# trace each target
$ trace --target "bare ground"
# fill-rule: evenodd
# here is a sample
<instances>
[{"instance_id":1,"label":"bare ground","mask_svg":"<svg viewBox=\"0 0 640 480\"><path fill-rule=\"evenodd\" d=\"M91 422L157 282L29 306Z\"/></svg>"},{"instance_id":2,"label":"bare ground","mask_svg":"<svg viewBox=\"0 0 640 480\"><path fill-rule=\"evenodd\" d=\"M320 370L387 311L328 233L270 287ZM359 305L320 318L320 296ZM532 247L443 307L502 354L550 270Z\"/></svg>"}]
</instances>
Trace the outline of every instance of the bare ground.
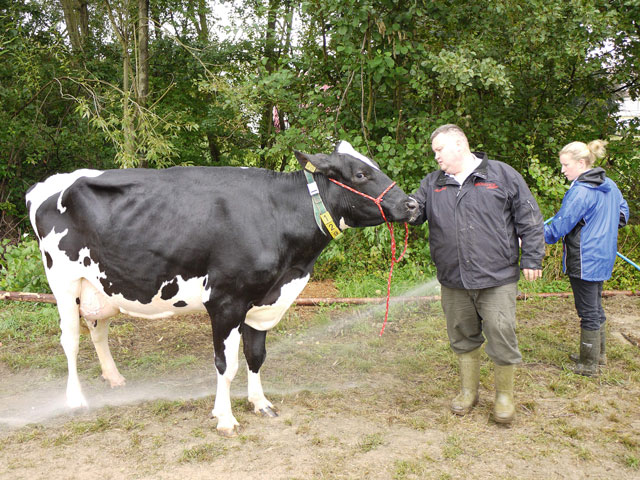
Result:
<instances>
[{"instance_id":1,"label":"bare ground","mask_svg":"<svg viewBox=\"0 0 640 480\"><path fill-rule=\"evenodd\" d=\"M98 380L99 370L90 342L84 337L80 355L80 375L92 408L74 415L64 410L64 377L57 368L28 368L0 363L0 479L64 478L225 479L399 479L410 478L443 479L635 479L640 478L640 349L628 340L640 339L640 297L615 297L604 301L609 321L609 363L597 380L573 375L567 355L577 346L577 320L571 299L536 299L518 304L519 336L524 362L517 372L518 418L510 428L492 422L493 373L487 357L481 371L481 401L471 414L461 418L448 413L448 401L457 387L457 366L448 346L439 304L410 305L394 309L384 336L378 337L383 312L378 308L330 309L326 307L293 309L268 339L268 357L262 372L265 391L281 414L275 419L254 416L245 400L246 376L241 370L234 383L234 412L242 427L239 437L228 439L218 436L210 414L215 386L208 319L199 316L157 321L117 319L110 340L115 359L129 382L124 389L110 390ZM331 296L331 284L313 284L304 296ZM28 351L29 345L4 345L5 359ZM51 346L51 355L62 356L61 347Z\"/></svg>"}]
</instances>

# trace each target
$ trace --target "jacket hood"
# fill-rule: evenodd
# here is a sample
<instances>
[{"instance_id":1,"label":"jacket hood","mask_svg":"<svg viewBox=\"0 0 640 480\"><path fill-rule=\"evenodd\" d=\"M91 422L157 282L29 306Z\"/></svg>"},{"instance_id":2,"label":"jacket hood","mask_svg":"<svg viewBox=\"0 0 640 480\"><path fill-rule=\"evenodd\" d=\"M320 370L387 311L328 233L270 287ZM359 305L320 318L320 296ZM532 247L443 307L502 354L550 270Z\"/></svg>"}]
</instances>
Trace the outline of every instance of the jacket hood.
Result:
<instances>
[{"instance_id":1,"label":"jacket hood","mask_svg":"<svg viewBox=\"0 0 640 480\"><path fill-rule=\"evenodd\" d=\"M576 181L584 184L589 187L597 189L603 191L607 191L611 190L611 186L608 184L605 170L600 167L596 167L585 172L578 177Z\"/></svg>"}]
</instances>

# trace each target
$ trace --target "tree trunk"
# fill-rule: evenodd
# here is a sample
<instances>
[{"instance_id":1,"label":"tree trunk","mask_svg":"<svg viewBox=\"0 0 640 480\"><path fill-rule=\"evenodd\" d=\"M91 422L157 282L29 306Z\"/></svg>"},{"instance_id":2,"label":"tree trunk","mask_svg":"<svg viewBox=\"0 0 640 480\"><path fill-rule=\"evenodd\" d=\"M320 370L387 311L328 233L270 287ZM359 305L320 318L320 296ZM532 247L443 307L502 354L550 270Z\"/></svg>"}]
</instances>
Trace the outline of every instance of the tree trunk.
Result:
<instances>
[{"instance_id":1,"label":"tree trunk","mask_svg":"<svg viewBox=\"0 0 640 480\"><path fill-rule=\"evenodd\" d=\"M149 91L149 20L148 16L149 8L149 0L138 0L139 19L138 26L138 38L139 62L137 76L138 79L137 100L140 106L146 107L147 103L147 98Z\"/></svg>"},{"instance_id":2,"label":"tree trunk","mask_svg":"<svg viewBox=\"0 0 640 480\"><path fill-rule=\"evenodd\" d=\"M199 41L203 44L208 44L209 38L209 33L207 19L207 9L206 0L198 0L198 16L200 25L199 34Z\"/></svg>"},{"instance_id":3,"label":"tree trunk","mask_svg":"<svg viewBox=\"0 0 640 480\"><path fill-rule=\"evenodd\" d=\"M86 0L60 0L64 16L65 23L69 39L74 53L79 53L83 52L83 47L89 34L88 25L88 12Z\"/></svg>"}]
</instances>

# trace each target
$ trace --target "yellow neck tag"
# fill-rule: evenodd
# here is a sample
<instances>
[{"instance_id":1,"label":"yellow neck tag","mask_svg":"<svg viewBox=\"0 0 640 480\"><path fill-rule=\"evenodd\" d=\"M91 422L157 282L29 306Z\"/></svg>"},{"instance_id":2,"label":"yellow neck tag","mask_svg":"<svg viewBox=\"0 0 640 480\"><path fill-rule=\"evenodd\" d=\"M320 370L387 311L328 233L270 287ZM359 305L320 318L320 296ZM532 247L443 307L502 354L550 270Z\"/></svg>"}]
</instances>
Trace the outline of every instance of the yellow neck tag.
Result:
<instances>
[{"instance_id":1,"label":"yellow neck tag","mask_svg":"<svg viewBox=\"0 0 640 480\"><path fill-rule=\"evenodd\" d=\"M336 225L331 216L329 212L324 213L319 215L323 223L331 235L334 239L340 236L342 233Z\"/></svg>"}]
</instances>

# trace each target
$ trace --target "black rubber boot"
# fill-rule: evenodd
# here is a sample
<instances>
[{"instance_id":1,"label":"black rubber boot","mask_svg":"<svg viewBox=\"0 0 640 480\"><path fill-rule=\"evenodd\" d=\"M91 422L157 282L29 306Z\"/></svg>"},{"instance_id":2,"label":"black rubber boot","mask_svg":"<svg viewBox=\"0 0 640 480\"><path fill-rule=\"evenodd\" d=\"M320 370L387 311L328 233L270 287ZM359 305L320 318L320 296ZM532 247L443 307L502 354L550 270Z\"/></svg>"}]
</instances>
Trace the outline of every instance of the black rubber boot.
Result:
<instances>
[{"instance_id":1,"label":"black rubber boot","mask_svg":"<svg viewBox=\"0 0 640 480\"><path fill-rule=\"evenodd\" d=\"M600 348L599 361L599 365L606 365L607 363L606 350L606 341L605 324L602 324L600 328Z\"/></svg>"},{"instance_id":2,"label":"black rubber boot","mask_svg":"<svg viewBox=\"0 0 640 480\"><path fill-rule=\"evenodd\" d=\"M580 356L579 361L574 369L574 373L585 376L597 376L599 372L598 373L601 339L600 330L591 331L589 330L581 329L580 346Z\"/></svg>"},{"instance_id":3,"label":"black rubber boot","mask_svg":"<svg viewBox=\"0 0 640 480\"><path fill-rule=\"evenodd\" d=\"M599 365L603 366L607 364L606 349L606 340L605 325L603 324L600 328L600 346ZM575 363L579 363L580 359L580 354L573 353L569 355L570 360Z\"/></svg>"}]
</instances>

